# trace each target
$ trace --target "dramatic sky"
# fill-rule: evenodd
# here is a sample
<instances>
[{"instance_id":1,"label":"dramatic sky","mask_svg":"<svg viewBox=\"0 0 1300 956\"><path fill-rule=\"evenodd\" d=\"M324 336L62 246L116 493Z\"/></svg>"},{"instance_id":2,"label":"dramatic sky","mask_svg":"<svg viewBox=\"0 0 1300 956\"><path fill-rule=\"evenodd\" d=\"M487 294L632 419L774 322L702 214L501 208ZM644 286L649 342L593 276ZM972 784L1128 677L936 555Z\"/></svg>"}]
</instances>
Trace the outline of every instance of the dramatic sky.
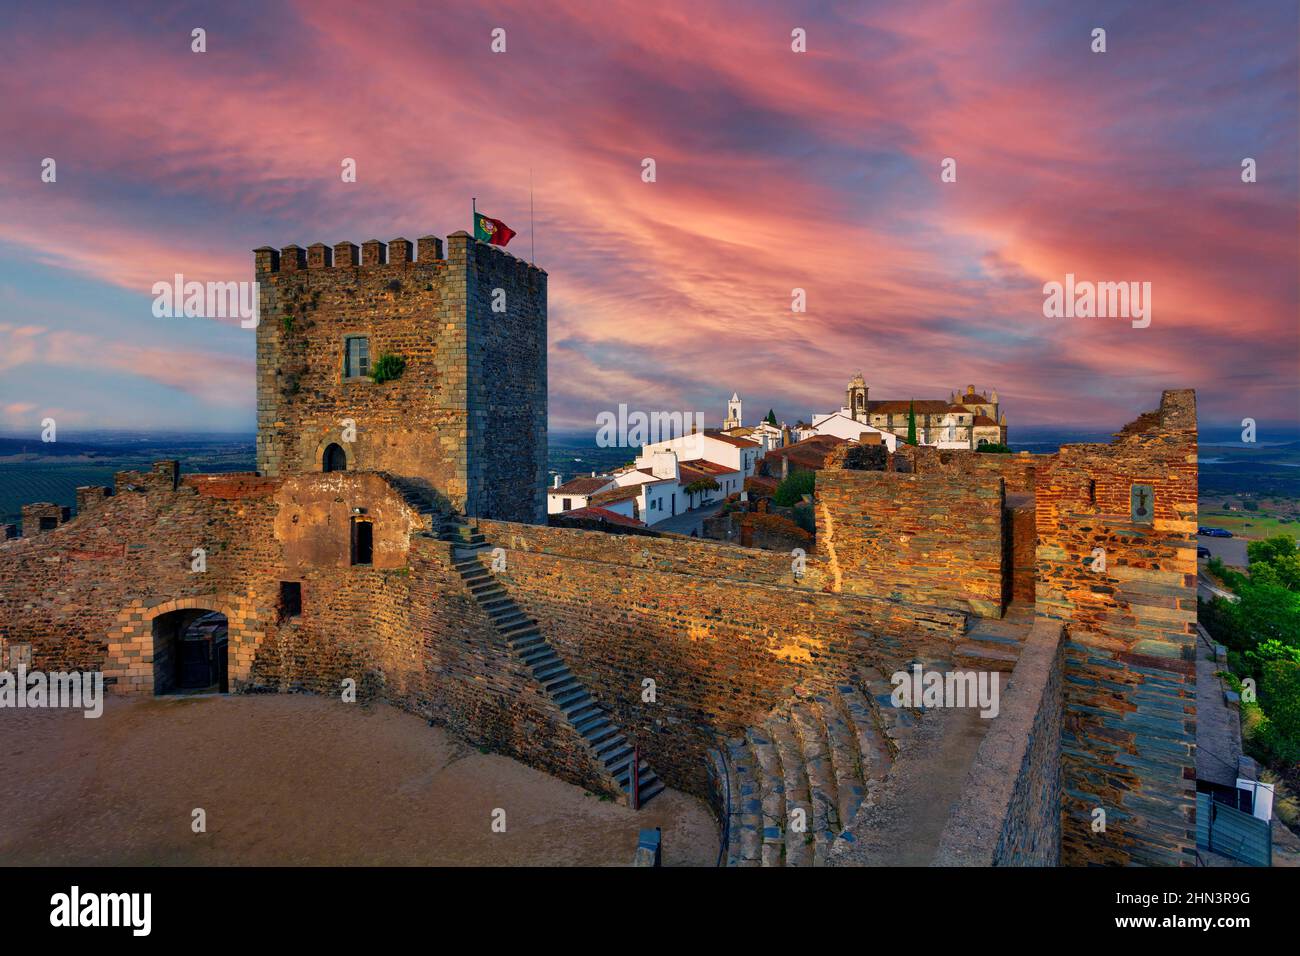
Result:
<instances>
[{"instance_id":1,"label":"dramatic sky","mask_svg":"<svg viewBox=\"0 0 1300 956\"><path fill-rule=\"evenodd\" d=\"M470 197L520 232L509 248L549 271L551 425L592 428L601 409L698 409L719 420L733 389L745 398L748 421L774 407L784 419L839 407L845 381L861 369L877 398L942 397L966 383L997 390L1014 425L1118 426L1156 404L1161 388L1196 387L1203 422L1295 426L1300 415L1296 0L1221 2L1000 2L783 3L646 0L309 3L3 5L0 25L0 431L35 434L48 415L65 427L253 429L253 334L228 321L152 317L150 286L179 272L194 280L251 280L253 247L446 233L469 227ZM1081 280L1151 282L1153 321L1043 317L1043 284L1069 273ZM192 28L207 30L207 53L191 53ZM340 181L343 158L357 160L358 183ZM943 158L957 160L957 182L939 181ZM793 288L807 290L807 313L791 313ZM1093 28L1105 28L1107 53L1090 52ZM793 28L806 29L808 52L791 52ZM57 160L57 182L40 181L43 158ZM489 50L494 27L506 29L506 53ZM1257 161L1258 182L1242 183L1243 158ZM641 181L644 158L657 161L657 182ZM529 229L529 170L535 187L535 229Z\"/></svg>"}]
</instances>

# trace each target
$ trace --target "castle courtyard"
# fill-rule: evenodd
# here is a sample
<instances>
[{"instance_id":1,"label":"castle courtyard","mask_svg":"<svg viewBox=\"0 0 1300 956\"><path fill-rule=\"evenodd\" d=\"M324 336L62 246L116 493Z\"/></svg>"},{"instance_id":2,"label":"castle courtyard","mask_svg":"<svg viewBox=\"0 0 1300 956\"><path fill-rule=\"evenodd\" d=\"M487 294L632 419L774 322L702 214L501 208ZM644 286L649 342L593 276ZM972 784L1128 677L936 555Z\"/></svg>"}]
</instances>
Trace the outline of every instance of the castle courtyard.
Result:
<instances>
[{"instance_id":1,"label":"castle courtyard","mask_svg":"<svg viewBox=\"0 0 1300 956\"><path fill-rule=\"evenodd\" d=\"M638 812L499 755L481 753L421 719L385 704L357 705L305 694L249 695L108 699L101 719L88 719L72 710L0 710L0 862L10 865L628 865L641 828L662 827L665 866L713 866L718 852L717 826L704 803L671 789ZM206 813L206 833L191 832L194 810ZM493 832L493 811L505 810L505 832Z\"/></svg>"}]
</instances>

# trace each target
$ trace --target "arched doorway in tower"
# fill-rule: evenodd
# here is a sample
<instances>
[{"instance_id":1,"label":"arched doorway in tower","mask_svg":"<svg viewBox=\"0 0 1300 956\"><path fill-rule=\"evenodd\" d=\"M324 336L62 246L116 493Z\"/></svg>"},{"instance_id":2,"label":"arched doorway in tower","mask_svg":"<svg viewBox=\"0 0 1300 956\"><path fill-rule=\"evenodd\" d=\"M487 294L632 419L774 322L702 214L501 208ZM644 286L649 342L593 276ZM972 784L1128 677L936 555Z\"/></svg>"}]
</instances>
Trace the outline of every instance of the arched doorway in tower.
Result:
<instances>
[{"instance_id":1,"label":"arched doorway in tower","mask_svg":"<svg viewBox=\"0 0 1300 956\"><path fill-rule=\"evenodd\" d=\"M322 460L322 468L323 472L343 471L347 469L346 453L338 443L332 443L325 449Z\"/></svg>"},{"instance_id":2,"label":"arched doorway in tower","mask_svg":"<svg viewBox=\"0 0 1300 956\"><path fill-rule=\"evenodd\" d=\"M153 666L155 695L228 692L228 621L223 613L203 609L182 609L159 615L153 619Z\"/></svg>"}]
</instances>

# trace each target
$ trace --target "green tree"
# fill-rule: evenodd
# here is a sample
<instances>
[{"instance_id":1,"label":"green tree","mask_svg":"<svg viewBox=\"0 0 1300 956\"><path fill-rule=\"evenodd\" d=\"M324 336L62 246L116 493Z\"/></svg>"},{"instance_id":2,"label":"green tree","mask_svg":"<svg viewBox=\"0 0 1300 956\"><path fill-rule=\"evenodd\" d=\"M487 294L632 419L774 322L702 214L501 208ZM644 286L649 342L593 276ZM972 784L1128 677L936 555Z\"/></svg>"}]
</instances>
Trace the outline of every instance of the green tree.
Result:
<instances>
[{"instance_id":1,"label":"green tree","mask_svg":"<svg viewBox=\"0 0 1300 956\"><path fill-rule=\"evenodd\" d=\"M1248 556L1252 583L1274 585L1286 588L1293 592L1300 592L1300 548L1295 539L1288 535L1277 535L1267 539L1248 543Z\"/></svg>"},{"instance_id":2,"label":"green tree","mask_svg":"<svg viewBox=\"0 0 1300 956\"><path fill-rule=\"evenodd\" d=\"M700 478L687 485L684 490L691 495L702 494L706 492L720 490L720 485L716 480L709 478Z\"/></svg>"},{"instance_id":3,"label":"green tree","mask_svg":"<svg viewBox=\"0 0 1300 956\"><path fill-rule=\"evenodd\" d=\"M774 495L774 499L779 506L791 506L799 503L804 495L811 495L815 487L815 471L799 471L791 474L779 483Z\"/></svg>"},{"instance_id":4,"label":"green tree","mask_svg":"<svg viewBox=\"0 0 1300 956\"><path fill-rule=\"evenodd\" d=\"M775 409L770 409L765 419L768 423L774 426L778 425L774 410Z\"/></svg>"},{"instance_id":5,"label":"green tree","mask_svg":"<svg viewBox=\"0 0 1300 956\"><path fill-rule=\"evenodd\" d=\"M1291 535L1279 534L1264 540L1249 542L1247 550L1249 560L1252 565L1258 562L1271 562L1277 559L1295 555L1300 551L1300 546Z\"/></svg>"},{"instance_id":6,"label":"green tree","mask_svg":"<svg viewBox=\"0 0 1300 956\"><path fill-rule=\"evenodd\" d=\"M1260 702L1277 732L1292 746L1300 742L1300 663L1287 660L1274 660L1263 665L1260 686Z\"/></svg>"},{"instance_id":7,"label":"green tree","mask_svg":"<svg viewBox=\"0 0 1300 956\"><path fill-rule=\"evenodd\" d=\"M916 423L914 405L914 401L909 401L908 424L908 428L906 440L909 445L917 446Z\"/></svg>"}]
</instances>

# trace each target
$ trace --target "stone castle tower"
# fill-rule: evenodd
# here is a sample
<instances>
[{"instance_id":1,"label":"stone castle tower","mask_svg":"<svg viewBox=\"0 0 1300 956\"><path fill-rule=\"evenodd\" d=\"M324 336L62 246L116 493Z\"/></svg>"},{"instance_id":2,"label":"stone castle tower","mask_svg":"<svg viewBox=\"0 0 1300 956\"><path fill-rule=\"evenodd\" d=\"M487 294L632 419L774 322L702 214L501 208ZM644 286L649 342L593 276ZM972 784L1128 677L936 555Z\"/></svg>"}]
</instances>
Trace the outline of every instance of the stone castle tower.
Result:
<instances>
[{"instance_id":1,"label":"stone castle tower","mask_svg":"<svg viewBox=\"0 0 1300 956\"><path fill-rule=\"evenodd\" d=\"M439 505L471 515L524 522L544 522L547 457L547 273L498 248L476 241L463 231L450 234L445 257L441 238L420 237L415 250L407 239L345 243L255 249L256 278L260 285L260 322L257 333L258 470L269 476L336 470L383 471L418 485Z\"/></svg>"}]
</instances>

